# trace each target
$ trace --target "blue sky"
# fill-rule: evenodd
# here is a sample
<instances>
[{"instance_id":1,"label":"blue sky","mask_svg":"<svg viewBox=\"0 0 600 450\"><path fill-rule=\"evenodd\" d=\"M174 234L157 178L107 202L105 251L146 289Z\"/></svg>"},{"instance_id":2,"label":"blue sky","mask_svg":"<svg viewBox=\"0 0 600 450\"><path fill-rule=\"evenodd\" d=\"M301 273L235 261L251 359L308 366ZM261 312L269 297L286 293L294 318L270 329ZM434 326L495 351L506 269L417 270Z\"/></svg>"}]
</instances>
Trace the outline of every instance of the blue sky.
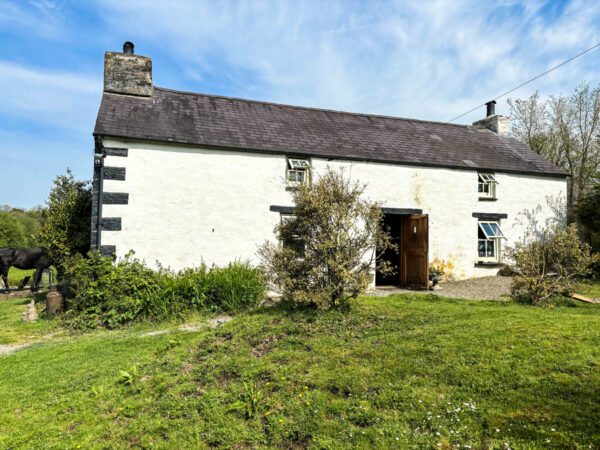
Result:
<instances>
[{"instance_id":1,"label":"blue sky","mask_svg":"<svg viewBox=\"0 0 600 450\"><path fill-rule=\"evenodd\" d=\"M600 2L584 1L481 1L441 0L389 1L317 0L263 1L121 0L89 1L59 0L0 0L0 203L29 208L44 203L54 178L70 167L78 179L91 179L94 120L101 99L104 50L120 51L125 40L134 41L136 53L153 58L153 82L161 87L308 106L442 121L446 121L540 73L600 41ZM600 48L510 95L523 98L537 90L544 96L570 93L580 81L600 84ZM456 121L469 124L486 114L483 108ZM497 113L509 114L505 98L498 102Z\"/></svg>"}]
</instances>

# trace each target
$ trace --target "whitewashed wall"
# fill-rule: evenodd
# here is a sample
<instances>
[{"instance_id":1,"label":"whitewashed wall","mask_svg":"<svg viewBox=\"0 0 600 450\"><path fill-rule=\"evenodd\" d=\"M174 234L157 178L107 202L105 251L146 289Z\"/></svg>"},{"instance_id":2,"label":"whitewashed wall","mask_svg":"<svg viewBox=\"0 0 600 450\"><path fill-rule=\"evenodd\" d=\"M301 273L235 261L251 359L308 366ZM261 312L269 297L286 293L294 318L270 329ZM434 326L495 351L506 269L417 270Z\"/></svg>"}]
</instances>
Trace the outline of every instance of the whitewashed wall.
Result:
<instances>
[{"instance_id":1,"label":"whitewashed wall","mask_svg":"<svg viewBox=\"0 0 600 450\"><path fill-rule=\"evenodd\" d=\"M125 205L103 205L102 217L122 217L122 231L102 231L102 245L115 245L120 258L132 248L138 257L151 264L158 260L164 266L175 270L197 265L203 260L208 264L224 265L236 259L256 261L256 251L259 244L273 237L273 229L280 215L269 210L270 205L292 206L291 197L284 181L286 163L285 156L193 148L171 145L123 142L105 139L104 146L129 148L128 157L106 156L105 166L126 167L126 181L104 180L104 192L129 192L129 203ZM313 178L328 166L342 168L349 177L368 183L366 195L390 208L419 208L429 216L430 261L436 258L454 264L454 277L463 278L495 274L495 268L474 267L477 260L477 219L472 217L473 212L507 213L509 218L501 220L501 226L510 242L523 238L529 229L540 228L564 213L566 182L560 179L497 173L497 201L487 202L477 200L477 171L416 167L364 162L332 161L312 158Z\"/></svg>"}]
</instances>

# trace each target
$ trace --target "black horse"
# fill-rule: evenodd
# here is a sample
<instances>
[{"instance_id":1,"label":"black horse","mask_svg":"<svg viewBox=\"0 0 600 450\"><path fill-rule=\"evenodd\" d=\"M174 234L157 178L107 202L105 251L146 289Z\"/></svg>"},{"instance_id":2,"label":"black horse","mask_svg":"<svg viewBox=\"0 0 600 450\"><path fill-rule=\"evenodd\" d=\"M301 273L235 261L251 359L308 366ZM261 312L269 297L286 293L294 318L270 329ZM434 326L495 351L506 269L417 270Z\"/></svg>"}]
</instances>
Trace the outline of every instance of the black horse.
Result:
<instances>
[{"instance_id":1,"label":"black horse","mask_svg":"<svg viewBox=\"0 0 600 450\"><path fill-rule=\"evenodd\" d=\"M31 286L31 291L34 292L38 290L43 271L51 265L48 258L48 252L46 248L42 247L37 247L30 249L6 248L0 248L0 270L4 284L6 289L9 289L8 280L8 273L11 266L24 270L36 269Z\"/></svg>"}]
</instances>

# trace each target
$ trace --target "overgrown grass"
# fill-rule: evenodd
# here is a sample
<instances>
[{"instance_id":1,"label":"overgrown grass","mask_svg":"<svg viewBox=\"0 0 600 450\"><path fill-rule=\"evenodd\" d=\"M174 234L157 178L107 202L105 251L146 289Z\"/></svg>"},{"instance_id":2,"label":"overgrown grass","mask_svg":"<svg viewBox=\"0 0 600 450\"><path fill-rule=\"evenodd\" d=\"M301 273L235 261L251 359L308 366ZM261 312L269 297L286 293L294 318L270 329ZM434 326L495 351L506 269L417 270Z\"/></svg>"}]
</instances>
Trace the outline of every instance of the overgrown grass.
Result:
<instances>
[{"instance_id":1,"label":"overgrown grass","mask_svg":"<svg viewBox=\"0 0 600 450\"><path fill-rule=\"evenodd\" d=\"M600 307L581 303L573 307L538 308L509 302L466 301L422 295L398 295L386 298L359 297L347 314L335 311L289 310L282 306L242 314L220 329L142 337L133 330L88 335L69 342L40 345L0 358L0 447L87 447L232 448L266 447L363 448L450 448L454 445L488 448L599 448L600 388ZM125 382L120 370L128 372L132 382Z\"/></svg>"}]
</instances>

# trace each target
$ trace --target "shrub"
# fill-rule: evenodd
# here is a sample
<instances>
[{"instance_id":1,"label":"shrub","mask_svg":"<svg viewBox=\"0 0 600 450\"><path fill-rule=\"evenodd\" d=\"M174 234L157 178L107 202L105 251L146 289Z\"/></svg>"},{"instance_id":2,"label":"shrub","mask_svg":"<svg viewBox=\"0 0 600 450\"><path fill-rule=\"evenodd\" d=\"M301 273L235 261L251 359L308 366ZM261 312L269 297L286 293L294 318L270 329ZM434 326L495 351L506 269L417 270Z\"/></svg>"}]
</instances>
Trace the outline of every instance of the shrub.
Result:
<instances>
[{"instance_id":1,"label":"shrub","mask_svg":"<svg viewBox=\"0 0 600 450\"><path fill-rule=\"evenodd\" d=\"M100 327L113 328L144 319L157 321L175 318L182 318L191 311L214 310L236 311L244 308L256 306L265 293L265 283L259 271L246 263L232 263L228 267L207 269L204 264L197 268L188 269L175 273L162 269L154 271L130 254L116 263L93 252L87 259L79 255L72 258L66 266L65 275L69 285L67 321L75 328L93 328Z\"/></svg>"},{"instance_id":2,"label":"shrub","mask_svg":"<svg viewBox=\"0 0 600 450\"><path fill-rule=\"evenodd\" d=\"M514 279L511 288L511 297L523 299L535 305L539 305L555 294L569 295L573 290L576 278L585 275L588 271L592 259L588 245L580 241L575 223L566 228L558 227L543 231L538 241L526 243L518 243L507 251L508 258L513 261L517 275Z\"/></svg>"},{"instance_id":3,"label":"shrub","mask_svg":"<svg viewBox=\"0 0 600 450\"><path fill-rule=\"evenodd\" d=\"M600 280L600 253L599 253L595 255L594 255L592 263L590 265L590 274L591 278L598 280Z\"/></svg>"},{"instance_id":4,"label":"shrub","mask_svg":"<svg viewBox=\"0 0 600 450\"><path fill-rule=\"evenodd\" d=\"M5 211L0 211L0 247L11 247L22 248L27 245L27 240L25 230L23 226L16 217Z\"/></svg>"},{"instance_id":5,"label":"shrub","mask_svg":"<svg viewBox=\"0 0 600 450\"><path fill-rule=\"evenodd\" d=\"M66 175L61 175L56 178L46 203L48 207L42 211L42 222L40 228L40 241L48 248L50 259L57 269L59 279L63 278L66 262L76 255L84 255L90 250L91 204L91 187L89 182L75 180L71 172L67 170Z\"/></svg>"},{"instance_id":6,"label":"shrub","mask_svg":"<svg viewBox=\"0 0 600 450\"><path fill-rule=\"evenodd\" d=\"M235 311L250 307L256 307L266 292L266 284L262 272L257 268L251 267L248 263L234 262L223 268L214 267L210 272L210 284L213 297L219 307L225 311Z\"/></svg>"},{"instance_id":7,"label":"shrub","mask_svg":"<svg viewBox=\"0 0 600 450\"><path fill-rule=\"evenodd\" d=\"M293 219L280 222L274 230L280 244L264 243L258 251L271 280L281 292L283 300L299 304L315 306L321 309L342 306L365 290L373 278L378 254L393 246L389 234L382 227L383 214L378 204L363 199L365 186L346 179L342 173L328 169L315 183L299 185L292 193L295 209ZM378 268L382 273L391 272L389 263L381 262Z\"/></svg>"}]
</instances>

